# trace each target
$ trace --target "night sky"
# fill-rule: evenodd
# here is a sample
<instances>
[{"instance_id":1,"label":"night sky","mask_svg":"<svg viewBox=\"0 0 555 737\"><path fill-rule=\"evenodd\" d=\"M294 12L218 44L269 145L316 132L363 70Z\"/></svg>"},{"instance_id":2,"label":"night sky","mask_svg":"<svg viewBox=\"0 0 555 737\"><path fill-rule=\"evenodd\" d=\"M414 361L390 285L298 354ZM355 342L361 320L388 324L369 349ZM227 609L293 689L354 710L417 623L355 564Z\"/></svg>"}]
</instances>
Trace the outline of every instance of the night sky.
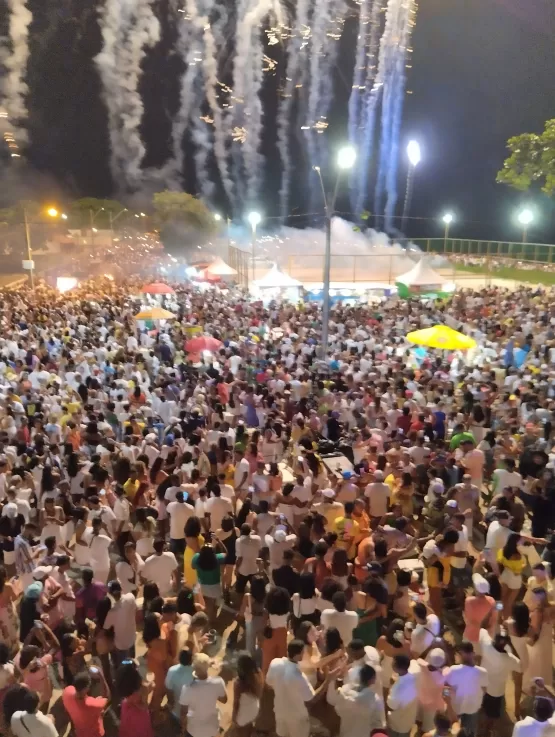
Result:
<instances>
[{"instance_id":1,"label":"night sky","mask_svg":"<svg viewBox=\"0 0 555 737\"><path fill-rule=\"evenodd\" d=\"M457 224L452 233L461 237L518 239L519 229L513 218L516 207L525 202L534 204L541 219L530 231L530 240L555 242L555 207L541 194L522 195L495 183L495 176L504 159L506 138L524 132L542 130L545 120L555 116L555 3L551 0L420 0L411 63L403 130L403 149L410 137L420 140L424 157L418 171L411 215L436 219L448 208L456 214ZM35 17L31 30L31 58L29 68L31 146L28 155L30 165L43 176L33 178L43 190L55 188L65 195L109 196L116 193L109 171L106 113L100 98L100 82L91 58L100 50L101 40L96 20L96 0L28 0ZM166 53L172 39L172 28L164 28L165 43L147 58L142 85L146 108L143 129L148 148L147 165L161 164L167 151L170 118L177 104L179 60ZM343 138L345 123L343 112L349 89L356 25L347 21L336 78L336 100L332 109L330 136L334 142ZM265 212L270 216L279 210L272 194L278 189L279 166L275 146L275 81L269 80L264 95L267 112L267 130L263 151L268 154ZM436 221L414 221L408 232L417 235L440 235L441 227ZM303 170L295 177L300 184L295 196L301 212L304 205ZM189 175L184 182L189 190L195 191L194 177ZM5 24L5 0L0 0L1 19ZM404 178L406 166L402 160L400 178ZM166 0L160 0L162 17Z\"/></svg>"}]
</instances>

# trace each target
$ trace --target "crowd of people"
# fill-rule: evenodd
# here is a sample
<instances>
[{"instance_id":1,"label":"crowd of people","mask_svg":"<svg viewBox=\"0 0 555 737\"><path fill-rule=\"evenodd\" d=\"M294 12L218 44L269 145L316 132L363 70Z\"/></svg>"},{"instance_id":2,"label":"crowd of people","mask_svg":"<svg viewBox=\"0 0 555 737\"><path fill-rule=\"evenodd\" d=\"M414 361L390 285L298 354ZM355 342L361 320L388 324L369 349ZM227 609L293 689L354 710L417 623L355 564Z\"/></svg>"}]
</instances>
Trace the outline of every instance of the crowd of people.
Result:
<instances>
[{"instance_id":1,"label":"crowd of people","mask_svg":"<svg viewBox=\"0 0 555 737\"><path fill-rule=\"evenodd\" d=\"M127 737L147 737L173 729L191 737L216 737L222 727L247 737L255 730L291 737L320 733L354 737L464 734L542 737L555 729L552 667L555 500L555 310L549 293L534 289L464 291L437 303L389 300L379 305L333 306L328 354L321 354L321 308L316 304L260 303L229 287L201 291L181 284L167 300L177 319L150 325L133 320L141 305L140 283L98 279L62 296L40 283L36 290L0 294L0 674L1 732L21 737L56 737L70 723L75 737L103 737L105 731ZM441 323L456 327L479 341L471 354L415 350L403 340L408 332ZM210 350L191 354L185 347L190 334L211 336ZM526 349L526 361L515 364L517 348Z\"/></svg>"}]
</instances>

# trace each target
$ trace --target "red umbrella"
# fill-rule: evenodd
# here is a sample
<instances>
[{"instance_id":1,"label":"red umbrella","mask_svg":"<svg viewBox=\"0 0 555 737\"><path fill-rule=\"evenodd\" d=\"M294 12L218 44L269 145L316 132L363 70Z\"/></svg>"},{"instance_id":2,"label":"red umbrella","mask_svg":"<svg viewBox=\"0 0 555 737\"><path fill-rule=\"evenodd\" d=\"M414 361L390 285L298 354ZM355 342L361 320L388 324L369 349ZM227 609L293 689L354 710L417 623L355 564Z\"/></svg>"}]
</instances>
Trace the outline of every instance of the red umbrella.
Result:
<instances>
[{"instance_id":1,"label":"red umbrella","mask_svg":"<svg viewBox=\"0 0 555 737\"><path fill-rule=\"evenodd\" d=\"M142 290L143 293L152 294L174 294L175 290L165 283L156 282L144 286Z\"/></svg>"},{"instance_id":2,"label":"red umbrella","mask_svg":"<svg viewBox=\"0 0 555 737\"><path fill-rule=\"evenodd\" d=\"M185 344L185 350L189 353L198 354L204 351L216 352L223 345L222 342L210 336L200 336L189 339Z\"/></svg>"}]
</instances>

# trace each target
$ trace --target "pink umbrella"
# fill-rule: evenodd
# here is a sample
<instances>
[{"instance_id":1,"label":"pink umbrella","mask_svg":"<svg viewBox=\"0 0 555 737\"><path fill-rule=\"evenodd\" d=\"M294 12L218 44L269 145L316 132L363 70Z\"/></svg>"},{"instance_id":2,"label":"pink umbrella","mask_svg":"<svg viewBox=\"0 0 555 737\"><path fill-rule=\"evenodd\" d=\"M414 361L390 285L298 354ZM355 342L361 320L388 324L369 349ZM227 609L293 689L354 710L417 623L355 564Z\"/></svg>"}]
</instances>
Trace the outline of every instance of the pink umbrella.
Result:
<instances>
[{"instance_id":1,"label":"pink umbrella","mask_svg":"<svg viewBox=\"0 0 555 737\"><path fill-rule=\"evenodd\" d=\"M154 282L143 287L142 292L149 294L174 294L175 290L167 284L159 282Z\"/></svg>"},{"instance_id":2,"label":"pink umbrella","mask_svg":"<svg viewBox=\"0 0 555 737\"><path fill-rule=\"evenodd\" d=\"M203 351L215 352L223 346L222 342L210 336L200 336L189 339L185 344L185 349L188 353L199 354Z\"/></svg>"}]
</instances>

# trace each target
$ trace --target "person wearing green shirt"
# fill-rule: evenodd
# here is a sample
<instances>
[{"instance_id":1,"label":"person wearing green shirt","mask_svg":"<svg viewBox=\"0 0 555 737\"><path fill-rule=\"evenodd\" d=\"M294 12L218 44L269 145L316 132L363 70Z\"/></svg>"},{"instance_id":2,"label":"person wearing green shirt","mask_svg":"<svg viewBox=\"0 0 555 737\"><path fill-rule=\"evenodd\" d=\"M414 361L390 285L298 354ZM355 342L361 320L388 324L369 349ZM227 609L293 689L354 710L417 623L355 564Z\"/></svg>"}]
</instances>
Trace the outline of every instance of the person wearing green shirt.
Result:
<instances>
[{"instance_id":1,"label":"person wearing green shirt","mask_svg":"<svg viewBox=\"0 0 555 737\"><path fill-rule=\"evenodd\" d=\"M206 609L206 613L210 621L214 620L218 604L222 597L221 571L226 559L225 548L219 540L215 539L215 547L210 544L205 544L192 558L191 562L192 568L196 571L202 594L205 600Z\"/></svg>"},{"instance_id":2,"label":"person wearing green shirt","mask_svg":"<svg viewBox=\"0 0 555 737\"><path fill-rule=\"evenodd\" d=\"M471 442L475 443L475 439L472 433L464 430L464 426L457 426L454 431L450 443L449 450L453 451L459 448L462 443L467 442Z\"/></svg>"}]
</instances>

